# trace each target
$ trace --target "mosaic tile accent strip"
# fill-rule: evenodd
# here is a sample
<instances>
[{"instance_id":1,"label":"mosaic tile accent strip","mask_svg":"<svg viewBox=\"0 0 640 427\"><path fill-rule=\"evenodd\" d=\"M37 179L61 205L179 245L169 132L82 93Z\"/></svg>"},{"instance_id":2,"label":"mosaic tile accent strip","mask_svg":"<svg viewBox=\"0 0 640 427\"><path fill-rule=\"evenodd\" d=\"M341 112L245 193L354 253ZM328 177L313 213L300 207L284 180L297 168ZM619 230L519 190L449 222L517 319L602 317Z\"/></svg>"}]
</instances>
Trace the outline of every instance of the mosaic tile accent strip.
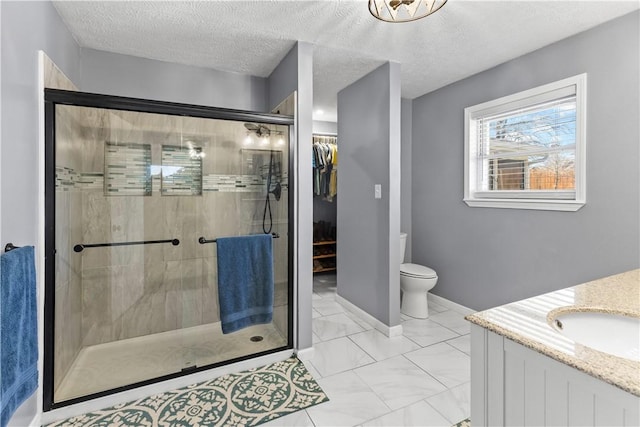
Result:
<instances>
[{"instance_id":1,"label":"mosaic tile accent strip","mask_svg":"<svg viewBox=\"0 0 640 427\"><path fill-rule=\"evenodd\" d=\"M104 195L109 196L136 195L143 196L150 196L152 191L150 170L151 162L151 144L120 143L116 143L105 142L105 162Z\"/></svg>"},{"instance_id":2,"label":"mosaic tile accent strip","mask_svg":"<svg viewBox=\"0 0 640 427\"><path fill-rule=\"evenodd\" d=\"M162 174L161 195L201 195L203 190L202 169L202 149L198 147L191 148L185 147L162 145Z\"/></svg>"},{"instance_id":3,"label":"mosaic tile accent strip","mask_svg":"<svg viewBox=\"0 0 640 427\"><path fill-rule=\"evenodd\" d=\"M63 166L56 166L56 191L71 191L75 190L86 191L90 191L94 190L99 191L103 191L103 186L104 178L102 173L80 173L70 168Z\"/></svg>"},{"instance_id":4,"label":"mosaic tile accent strip","mask_svg":"<svg viewBox=\"0 0 640 427\"><path fill-rule=\"evenodd\" d=\"M223 376L216 379L148 397L102 410L84 414L48 425L48 427L129 426L254 426L315 405L328 401L329 399L303 364L297 358L293 357L286 360L259 368Z\"/></svg>"},{"instance_id":5,"label":"mosaic tile accent strip","mask_svg":"<svg viewBox=\"0 0 640 427\"><path fill-rule=\"evenodd\" d=\"M228 192L261 193L265 192L266 179L253 175L225 175L209 174L202 177L202 192ZM87 191L103 191L104 187L104 174L97 172L76 172L72 169L65 167L56 167L56 191L70 191L74 190ZM161 179L159 175L151 175L152 191L158 191L161 187ZM281 182L282 190L287 192L288 188L288 179L286 174Z\"/></svg>"},{"instance_id":6,"label":"mosaic tile accent strip","mask_svg":"<svg viewBox=\"0 0 640 427\"><path fill-rule=\"evenodd\" d=\"M75 183L78 177L76 172L72 169L67 167L61 166L56 166L56 191L70 191L75 187Z\"/></svg>"},{"instance_id":7,"label":"mosaic tile accent strip","mask_svg":"<svg viewBox=\"0 0 640 427\"><path fill-rule=\"evenodd\" d=\"M79 173L75 183L76 187L83 191L87 191L96 190L96 191L103 190L104 186L104 176L102 173L84 172Z\"/></svg>"},{"instance_id":8,"label":"mosaic tile accent strip","mask_svg":"<svg viewBox=\"0 0 640 427\"><path fill-rule=\"evenodd\" d=\"M231 192L262 192L264 188L265 184L260 176L252 175L221 175L212 174L203 176L203 190L206 191Z\"/></svg>"},{"instance_id":9,"label":"mosaic tile accent strip","mask_svg":"<svg viewBox=\"0 0 640 427\"><path fill-rule=\"evenodd\" d=\"M203 176L203 191L208 192L236 192L261 193L265 191L266 182L266 178L256 175L224 175L211 174ZM285 174L281 182L282 189L284 190L288 189L288 178Z\"/></svg>"}]
</instances>

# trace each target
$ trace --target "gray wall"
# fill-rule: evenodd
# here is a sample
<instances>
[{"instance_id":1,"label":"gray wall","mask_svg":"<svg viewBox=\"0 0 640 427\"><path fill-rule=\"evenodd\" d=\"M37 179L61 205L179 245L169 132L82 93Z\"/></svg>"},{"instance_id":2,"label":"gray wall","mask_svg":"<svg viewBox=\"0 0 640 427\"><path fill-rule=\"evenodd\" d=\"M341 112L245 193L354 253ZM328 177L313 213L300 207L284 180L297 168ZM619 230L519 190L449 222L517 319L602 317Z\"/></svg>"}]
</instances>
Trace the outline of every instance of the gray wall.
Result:
<instances>
[{"instance_id":1,"label":"gray wall","mask_svg":"<svg viewBox=\"0 0 640 427\"><path fill-rule=\"evenodd\" d=\"M0 38L1 42L0 53L1 116L0 147L0 192L1 196L0 215L0 241L3 245L9 241L19 245L36 245L36 251L45 249L38 246L39 232L39 129L38 120L40 96L38 92L38 51L43 50L71 80L79 78L79 48L75 42L50 2L19 2L1 1L0 6ZM41 407L37 392L32 395L14 417L12 423L16 425L28 425ZM42 358L42 348L40 344L40 362ZM37 271L39 277L43 272Z\"/></svg>"},{"instance_id":2,"label":"gray wall","mask_svg":"<svg viewBox=\"0 0 640 427\"><path fill-rule=\"evenodd\" d=\"M404 260L400 260L400 262L410 263L412 259L411 247L412 237L412 162L412 111L413 105L411 100L407 99L401 99L401 124L402 128L401 133L401 231L408 234Z\"/></svg>"},{"instance_id":3,"label":"gray wall","mask_svg":"<svg viewBox=\"0 0 640 427\"><path fill-rule=\"evenodd\" d=\"M333 122L314 120L313 123L313 133L324 134L337 134L337 123Z\"/></svg>"},{"instance_id":4,"label":"gray wall","mask_svg":"<svg viewBox=\"0 0 640 427\"><path fill-rule=\"evenodd\" d=\"M413 100L413 201L413 261L434 268L440 277L433 293L474 309L482 309L636 268L640 262L640 229L639 122L640 64L639 27L640 11L628 15ZM536 211L466 207L463 201L463 111L466 107L584 72L588 73L587 112L587 204L577 212Z\"/></svg>"},{"instance_id":5,"label":"gray wall","mask_svg":"<svg viewBox=\"0 0 640 427\"><path fill-rule=\"evenodd\" d=\"M79 86L82 91L89 92L209 106L256 111L266 111L267 89L266 79L258 77L232 73L206 68L190 66L83 48L81 54L82 77Z\"/></svg>"},{"instance_id":6,"label":"gray wall","mask_svg":"<svg viewBox=\"0 0 640 427\"><path fill-rule=\"evenodd\" d=\"M312 225L313 217L312 200L311 159L313 88L313 45L303 42L298 42L285 57L268 78L269 110L273 109L297 90L296 144L295 149L295 166L297 170L297 182L295 183L297 218L296 236L297 240L297 258L295 262L294 273L297 279L297 298L298 310L297 349L312 348L312 292L313 288L312 271Z\"/></svg>"},{"instance_id":7,"label":"gray wall","mask_svg":"<svg viewBox=\"0 0 640 427\"><path fill-rule=\"evenodd\" d=\"M298 44L295 44L289 52L285 56L271 74L268 79L267 93L268 95L268 106L272 109L276 107L292 93L298 89L298 65L299 53Z\"/></svg>"},{"instance_id":8,"label":"gray wall","mask_svg":"<svg viewBox=\"0 0 640 427\"><path fill-rule=\"evenodd\" d=\"M2 201L1 210L0 241L3 245L9 241L19 245L36 245L38 232L39 156L38 142L39 138L38 118L39 98L37 93L38 75L38 50L44 50L65 74L73 80L79 78L79 49L75 42L50 2L25 2L1 1L0 5L1 11L1 66L2 71L1 88L1 146L0 177Z\"/></svg>"},{"instance_id":9,"label":"gray wall","mask_svg":"<svg viewBox=\"0 0 640 427\"><path fill-rule=\"evenodd\" d=\"M399 64L386 63L338 93L338 133L340 141L338 192L340 199L337 218L338 282L338 294L388 326L399 325L399 243L400 221L400 104ZM382 184L382 199L374 199L374 184Z\"/></svg>"}]
</instances>

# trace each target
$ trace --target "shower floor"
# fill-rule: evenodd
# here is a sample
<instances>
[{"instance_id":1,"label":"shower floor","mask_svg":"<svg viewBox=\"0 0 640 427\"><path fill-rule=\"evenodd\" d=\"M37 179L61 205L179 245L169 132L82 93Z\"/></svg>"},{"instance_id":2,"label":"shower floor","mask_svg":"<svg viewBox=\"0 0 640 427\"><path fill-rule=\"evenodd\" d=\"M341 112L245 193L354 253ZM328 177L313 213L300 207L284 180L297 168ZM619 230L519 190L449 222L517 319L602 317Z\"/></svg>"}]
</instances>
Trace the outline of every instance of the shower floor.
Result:
<instances>
[{"instance_id":1,"label":"shower floor","mask_svg":"<svg viewBox=\"0 0 640 427\"><path fill-rule=\"evenodd\" d=\"M273 324L255 325L230 334L222 334L220 323L213 323L179 330L166 332L86 347L81 350L60 385L54 392L54 401L59 402L95 393L178 372L185 368L207 365L285 346L288 340L283 337ZM254 336L262 336L263 340L256 342L249 340Z\"/></svg>"}]
</instances>

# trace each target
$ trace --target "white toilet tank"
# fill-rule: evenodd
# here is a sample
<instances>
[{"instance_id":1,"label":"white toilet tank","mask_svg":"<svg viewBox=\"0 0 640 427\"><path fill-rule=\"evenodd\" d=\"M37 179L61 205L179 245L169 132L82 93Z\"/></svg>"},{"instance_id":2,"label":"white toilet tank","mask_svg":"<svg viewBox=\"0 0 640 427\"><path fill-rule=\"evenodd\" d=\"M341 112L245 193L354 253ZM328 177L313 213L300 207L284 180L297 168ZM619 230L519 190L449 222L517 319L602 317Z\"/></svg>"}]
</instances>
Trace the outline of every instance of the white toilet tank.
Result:
<instances>
[{"instance_id":1,"label":"white toilet tank","mask_svg":"<svg viewBox=\"0 0 640 427\"><path fill-rule=\"evenodd\" d=\"M400 260L401 264L404 263L404 259L406 246L407 233L401 232L400 235L400 256L401 254Z\"/></svg>"}]
</instances>

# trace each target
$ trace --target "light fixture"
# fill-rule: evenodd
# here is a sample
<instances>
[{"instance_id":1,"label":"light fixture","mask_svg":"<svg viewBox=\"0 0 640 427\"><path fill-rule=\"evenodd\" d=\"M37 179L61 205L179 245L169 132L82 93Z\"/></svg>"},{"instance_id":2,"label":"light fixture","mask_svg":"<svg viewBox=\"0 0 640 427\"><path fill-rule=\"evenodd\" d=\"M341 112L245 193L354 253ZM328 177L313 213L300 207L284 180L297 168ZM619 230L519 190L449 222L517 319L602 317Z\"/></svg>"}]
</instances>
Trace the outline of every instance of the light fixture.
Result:
<instances>
[{"instance_id":1,"label":"light fixture","mask_svg":"<svg viewBox=\"0 0 640 427\"><path fill-rule=\"evenodd\" d=\"M369 0L369 11L376 18L386 22L407 22L416 20L427 16L437 11L445 4L447 0Z\"/></svg>"},{"instance_id":2,"label":"light fixture","mask_svg":"<svg viewBox=\"0 0 640 427\"><path fill-rule=\"evenodd\" d=\"M200 147L193 147L189 148L189 154L191 159L196 160L201 159L206 156L205 155Z\"/></svg>"}]
</instances>

